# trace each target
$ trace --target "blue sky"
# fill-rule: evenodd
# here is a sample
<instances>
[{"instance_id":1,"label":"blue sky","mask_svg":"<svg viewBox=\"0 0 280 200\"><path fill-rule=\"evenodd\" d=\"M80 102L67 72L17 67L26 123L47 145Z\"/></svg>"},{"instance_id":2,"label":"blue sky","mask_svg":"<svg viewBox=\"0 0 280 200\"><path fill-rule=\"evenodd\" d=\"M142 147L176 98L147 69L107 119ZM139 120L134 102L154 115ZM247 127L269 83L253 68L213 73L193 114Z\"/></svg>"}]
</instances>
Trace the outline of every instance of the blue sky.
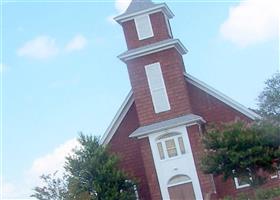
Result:
<instances>
[{"instance_id":1,"label":"blue sky","mask_svg":"<svg viewBox=\"0 0 280 200\"><path fill-rule=\"evenodd\" d=\"M42 173L47 173L61 168L63 161L63 157L76 143L74 139L80 131L89 134L99 135L103 134L130 89L130 85L125 64L115 57L127 49L121 27L117 24L112 22L112 17L124 10L127 3L118 0L114 1L71 2L27 2L21 1L3 4L3 32L3 58L1 62L3 102L3 183L4 199L21 199L28 198L31 189L37 182L37 177ZM166 1L176 17L170 21L174 37L180 39L190 52L184 58L187 72L203 81L248 107L256 108L256 98L264 86L264 81L279 69L279 46L276 5L277 1L271 0L264 4L257 0L250 0L245 2L233 1L216 2L206 1L200 2Z\"/></svg>"}]
</instances>

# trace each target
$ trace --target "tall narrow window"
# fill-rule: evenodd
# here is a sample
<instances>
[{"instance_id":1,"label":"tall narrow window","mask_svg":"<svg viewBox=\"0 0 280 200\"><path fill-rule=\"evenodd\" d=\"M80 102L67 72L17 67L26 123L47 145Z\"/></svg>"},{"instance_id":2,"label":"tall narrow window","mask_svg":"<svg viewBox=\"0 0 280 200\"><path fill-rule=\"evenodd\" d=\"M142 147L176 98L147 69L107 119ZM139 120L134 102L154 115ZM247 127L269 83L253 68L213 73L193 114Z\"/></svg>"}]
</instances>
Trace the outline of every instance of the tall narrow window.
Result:
<instances>
[{"instance_id":1,"label":"tall narrow window","mask_svg":"<svg viewBox=\"0 0 280 200\"><path fill-rule=\"evenodd\" d=\"M161 142L160 142L158 143L157 144L157 145L160 157L161 160L165 158L164 153L163 147Z\"/></svg>"},{"instance_id":2,"label":"tall narrow window","mask_svg":"<svg viewBox=\"0 0 280 200\"><path fill-rule=\"evenodd\" d=\"M152 26L151 24L149 15L142 15L134 18L135 25L139 40L141 40L152 37L154 36Z\"/></svg>"},{"instance_id":3,"label":"tall narrow window","mask_svg":"<svg viewBox=\"0 0 280 200\"><path fill-rule=\"evenodd\" d=\"M163 78L161 68L159 63L153 63L155 64L146 65L145 68L146 73L148 81L150 91L155 112L156 113L164 112L165 111L170 110L170 106Z\"/></svg>"},{"instance_id":4,"label":"tall narrow window","mask_svg":"<svg viewBox=\"0 0 280 200\"><path fill-rule=\"evenodd\" d=\"M178 141L181 153L184 154L186 153L184 144L183 139L182 137L178 137Z\"/></svg>"}]
</instances>

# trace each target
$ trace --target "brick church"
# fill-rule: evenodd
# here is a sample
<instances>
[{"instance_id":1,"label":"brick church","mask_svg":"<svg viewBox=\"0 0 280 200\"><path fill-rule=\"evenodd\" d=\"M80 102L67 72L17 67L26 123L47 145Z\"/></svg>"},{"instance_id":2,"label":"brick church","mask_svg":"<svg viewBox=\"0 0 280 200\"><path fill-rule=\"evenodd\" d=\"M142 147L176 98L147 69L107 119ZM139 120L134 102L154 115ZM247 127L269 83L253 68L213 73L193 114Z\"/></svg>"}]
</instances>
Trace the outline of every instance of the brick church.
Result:
<instances>
[{"instance_id":1,"label":"brick church","mask_svg":"<svg viewBox=\"0 0 280 200\"><path fill-rule=\"evenodd\" d=\"M170 199L175 200L197 200L218 198L250 190L250 186L241 182L236 178L225 182L219 177L203 174L199 166L203 148L201 140L205 124L219 122L229 122L239 119L247 122L251 122L260 116L189 74L184 68L183 55L187 53L187 49L178 39L174 39L169 21L175 16L165 3L154 3L149 0L132 0L126 11L114 19L123 27L123 29L128 50L118 56L127 66L132 88L115 117L102 138L102 143L110 146L111 150L121 156L121 166L124 170L138 179L139 183L137 190L139 199L150 200ZM279 175L272 177L268 184L279 184Z\"/></svg>"}]
</instances>

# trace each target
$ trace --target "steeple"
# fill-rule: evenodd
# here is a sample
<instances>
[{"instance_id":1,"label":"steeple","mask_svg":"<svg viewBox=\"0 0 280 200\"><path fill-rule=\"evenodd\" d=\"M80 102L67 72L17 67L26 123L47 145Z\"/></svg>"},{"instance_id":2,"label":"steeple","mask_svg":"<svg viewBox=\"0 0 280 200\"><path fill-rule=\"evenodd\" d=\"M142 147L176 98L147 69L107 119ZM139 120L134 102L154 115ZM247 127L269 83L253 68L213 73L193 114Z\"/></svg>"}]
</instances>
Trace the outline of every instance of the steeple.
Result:
<instances>
[{"instance_id":1,"label":"steeple","mask_svg":"<svg viewBox=\"0 0 280 200\"><path fill-rule=\"evenodd\" d=\"M129 14L143 10L151 8L155 6L157 4L155 4L150 0L132 0L130 4L126 10L123 14Z\"/></svg>"},{"instance_id":2,"label":"steeple","mask_svg":"<svg viewBox=\"0 0 280 200\"><path fill-rule=\"evenodd\" d=\"M184 74L185 70L182 55L187 53L187 50L179 40L173 38L169 21L174 15L165 3L154 3L150 0L132 0L126 11L114 19L122 26L124 33L128 50L121 54L119 58L127 64L127 66L138 116L140 125L145 125L177 117L191 113L190 104Z\"/></svg>"},{"instance_id":3,"label":"steeple","mask_svg":"<svg viewBox=\"0 0 280 200\"><path fill-rule=\"evenodd\" d=\"M146 13L154 13L160 11L164 13L168 19L172 18L174 15L167 5L166 3L154 3L150 0L132 0L125 12L120 15L119 15L114 18L117 22L121 24L126 21L137 15L140 15Z\"/></svg>"}]
</instances>

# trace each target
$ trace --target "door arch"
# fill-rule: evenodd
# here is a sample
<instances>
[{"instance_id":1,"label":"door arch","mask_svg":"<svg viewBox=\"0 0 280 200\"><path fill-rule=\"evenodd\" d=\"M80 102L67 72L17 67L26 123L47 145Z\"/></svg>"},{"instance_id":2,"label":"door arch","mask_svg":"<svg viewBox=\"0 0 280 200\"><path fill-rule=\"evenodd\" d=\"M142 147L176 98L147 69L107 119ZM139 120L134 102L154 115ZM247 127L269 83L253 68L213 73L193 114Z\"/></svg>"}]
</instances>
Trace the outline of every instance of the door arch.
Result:
<instances>
[{"instance_id":1,"label":"door arch","mask_svg":"<svg viewBox=\"0 0 280 200\"><path fill-rule=\"evenodd\" d=\"M177 176L173 176L168 182L168 191L170 199L171 200L196 200L193 187L192 182L190 177L186 175L175 175Z\"/></svg>"}]
</instances>

